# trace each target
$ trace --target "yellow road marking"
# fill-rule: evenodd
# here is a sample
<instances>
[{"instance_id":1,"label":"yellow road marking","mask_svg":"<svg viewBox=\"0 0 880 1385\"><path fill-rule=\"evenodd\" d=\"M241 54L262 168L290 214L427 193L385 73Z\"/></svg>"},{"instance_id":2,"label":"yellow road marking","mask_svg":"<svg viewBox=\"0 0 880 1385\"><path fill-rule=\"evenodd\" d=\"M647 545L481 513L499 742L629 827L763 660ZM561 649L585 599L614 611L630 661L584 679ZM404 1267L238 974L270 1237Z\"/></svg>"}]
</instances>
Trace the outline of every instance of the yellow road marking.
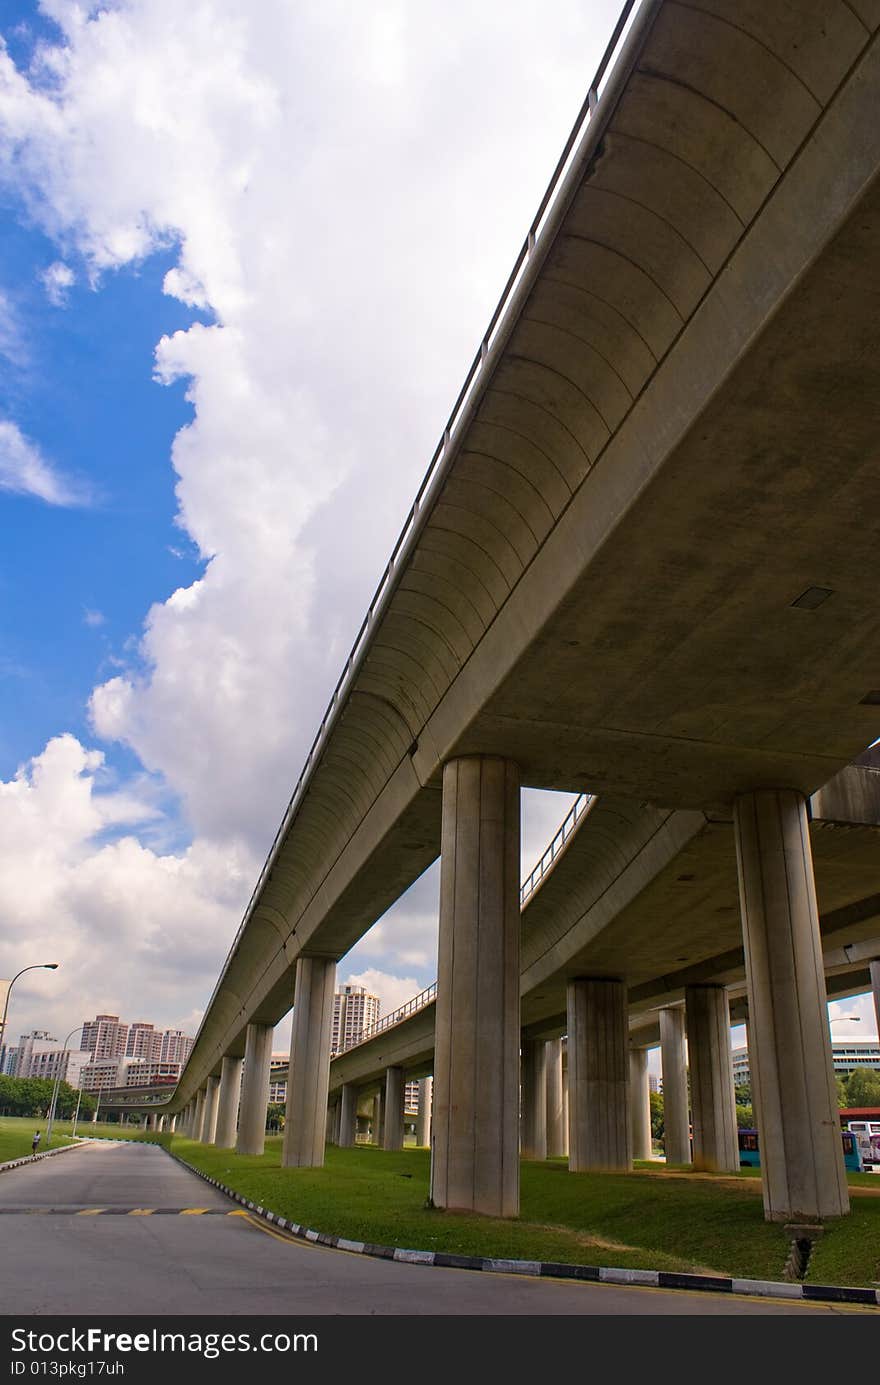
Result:
<instances>
[{"instance_id":1,"label":"yellow road marking","mask_svg":"<svg viewBox=\"0 0 880 1385\"><path fill-rule=\"evenodd\" d=\"M206 1208L189 1208L181 1210L180 1215L201 1215L206 1213L210 1209Z\"/></svg>"},{"instance_id":2,"label":"yellow road marking","mask_svg":"<svg viewBox=\"0 0 880 1385\"><path fill-rule=\"evenodd\" d=\"M240 1215L245 1215L250 1225L264 1233L288 1245L293 1244L304 1246L311 1246L312 1242L301 1241L290 1233L286 1233L264 1222L259 1218L251 1216L248 1212Z\"/></svg>"},{"instance_id":3,"label":"yellow road marking","mask_svg":"<svg viewBox=\"0 0 880 1385\"><path fill-rule=\"evenodd\" d=\"M102 1213L107 1209L100 1207L99 1208L87 1209L79 1211L74 1215L81 1216L94 1216Z\"/></svg>"},{"instance_id":4,"label":"yellow road marking","mask_svg":"<svg viewBox=\"0 0 880 1385\"><path fill-rule=\"evenodd\" d=\"M148 1216L153 1214L154 1209L150 1208L136 1208L130 1210L126 1215L137 1216Z\"/></svg>"}]
</instances>

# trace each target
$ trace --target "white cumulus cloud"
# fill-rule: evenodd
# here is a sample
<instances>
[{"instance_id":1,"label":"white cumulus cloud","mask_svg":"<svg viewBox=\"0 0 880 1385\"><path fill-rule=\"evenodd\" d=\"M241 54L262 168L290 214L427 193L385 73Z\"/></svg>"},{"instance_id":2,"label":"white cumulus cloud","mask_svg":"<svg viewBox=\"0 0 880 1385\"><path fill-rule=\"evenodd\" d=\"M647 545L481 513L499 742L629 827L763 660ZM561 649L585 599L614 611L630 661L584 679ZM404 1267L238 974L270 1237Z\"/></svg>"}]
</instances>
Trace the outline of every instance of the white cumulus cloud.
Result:
<instances>
[{"instance_id":1,"label":"white cumulus cloud","mask_svg":"<svg viewBox=\"0 0 880 1385\"><path fill-rule=\"evenodd\" d=\"M107 1008L130 1019L144 1017L176 1026L193 1011L193 997L209 994L229 933L249 894L256 861L244 852L197 841L185 852L161 854L143 845L134 834L136 827L154 823L160 813L145 786L114 783L100 751L87 749L71 734L56 736L8 782L0 781L0 841L3 845L3 868L0 872L0 917L4 918L0 972L7 977L37 961L57 961L59 972L30 971L16 986L10 1005L10 1033L13 1037L35 1027L50 1027L61 1037L81 1019Z\"/></svg>"}]
</instances>

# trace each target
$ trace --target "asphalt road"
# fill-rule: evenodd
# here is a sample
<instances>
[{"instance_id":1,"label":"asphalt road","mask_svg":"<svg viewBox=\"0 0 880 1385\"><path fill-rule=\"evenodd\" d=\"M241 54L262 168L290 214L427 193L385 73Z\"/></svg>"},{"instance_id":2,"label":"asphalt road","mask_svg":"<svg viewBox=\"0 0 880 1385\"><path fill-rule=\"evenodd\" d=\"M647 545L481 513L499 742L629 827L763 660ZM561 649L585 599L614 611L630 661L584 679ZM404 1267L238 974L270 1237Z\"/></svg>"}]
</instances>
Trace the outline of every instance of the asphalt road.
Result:
<instances>
[{"instance_id":1,"label":"asphalt road","mask_svg":"<svg viewBox=\"0 0 880 1385\"><path fill-rule=\"evenodd\" d=\"M748 1315L852 1313L851 1308L678 1291L565 1282L395 1263L298 1242L260 1223L170 1158L159 1146L100 1142L0 1174L0 1301L5 1315L339 1315Z\"/></svg>"}]
</instances>

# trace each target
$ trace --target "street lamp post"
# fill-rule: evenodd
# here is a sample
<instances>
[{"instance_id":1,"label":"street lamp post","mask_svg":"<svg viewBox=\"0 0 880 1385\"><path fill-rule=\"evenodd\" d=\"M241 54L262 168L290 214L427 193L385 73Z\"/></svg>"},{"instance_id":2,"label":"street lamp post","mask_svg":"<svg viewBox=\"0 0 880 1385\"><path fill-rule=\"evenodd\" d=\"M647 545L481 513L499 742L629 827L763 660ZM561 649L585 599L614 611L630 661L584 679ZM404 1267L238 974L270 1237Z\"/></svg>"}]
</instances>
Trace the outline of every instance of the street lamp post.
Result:
<instances>
[{"instance_id":1,"label":"street lamp post","mask_svg":"<svg viewBox=\"0 0 880 1385\"><path fill-rule=\"evenodd\" d=\"M6 1043L6 1034L9 999L13 986L18 978L27 971L34 969L57 969L60 964L52 963L50 964L33 964L20 970L12 979L8 986L5 998L2 1022L0 1022L0 1047L4 1047Z\"/></svg>"},{"instance_id":2,"label":"street lamp post","mask_svg":"<svg viewBox=\"0 0 880 1385\"><path fill-rule=\"evenodd\" d=\"M82 1086L83 1076L81 1070L77 1101L71 1131L71 1138L75 1137L77 1124L80 1108L83 1087Z\"/></svg>"},{"instance_id":3,"label":"street lamp post","mask_svg":"<svg viewBox=\"0 0 880 1385\"><path fill-rule=\"evenodd\" d=\"M59 1061L54 1083L47 1124L46 1144L47 1150L50 1146L52 1127L54 1119L58 1093L60 1086L62 1065L67 1052L67 1045L71 1037L83 1026L79 1025L73 1028L65 1038L64 1045Z\"/></svg>"}]
</instances>

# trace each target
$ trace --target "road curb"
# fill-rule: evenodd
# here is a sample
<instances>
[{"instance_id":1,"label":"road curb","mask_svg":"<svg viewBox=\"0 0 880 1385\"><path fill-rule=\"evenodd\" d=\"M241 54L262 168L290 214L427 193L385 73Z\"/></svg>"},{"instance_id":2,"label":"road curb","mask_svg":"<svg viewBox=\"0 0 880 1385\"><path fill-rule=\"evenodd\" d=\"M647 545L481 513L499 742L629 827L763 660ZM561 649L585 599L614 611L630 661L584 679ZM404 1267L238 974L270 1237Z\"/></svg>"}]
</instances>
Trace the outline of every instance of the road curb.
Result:
<instances>
[{"instance_id":1,"label":"road curb","mask_svg":"<svg viewBox=\"0 0 880 1385\"><path fill-rule=\"evenodd\" d=\"M527 1261L470 1256L438 1251L424 1251L349 1240L341 1236L331 1235L294 1223L263 1207L209 1176L173 1152L166 1151L172 1158L211 1186L267 1222L300 1239L329 1248L410 1264L463 1269L488 1273L499 1273L613 1284L787 1299L792 1301L849 1303L873 1307L880 1307L880 1290L852 1286L812 1285L662 1271L590 1266L555 1262Z\"/></svg>"},{"instance_id":2,"label":"road curb","mask_svg":"<svg viewBox=\"0 0 880 1385\"><path fill-rule=\"evenodd\" d=\"M0 1163L0 1173L25 1165L29 1165L42 1160L68 1151L80 1147L80 1142L63 1146L50 1150L44 1151L35 1155L26 1155L11 1161Z\"/></svg>"}]
</instances>

